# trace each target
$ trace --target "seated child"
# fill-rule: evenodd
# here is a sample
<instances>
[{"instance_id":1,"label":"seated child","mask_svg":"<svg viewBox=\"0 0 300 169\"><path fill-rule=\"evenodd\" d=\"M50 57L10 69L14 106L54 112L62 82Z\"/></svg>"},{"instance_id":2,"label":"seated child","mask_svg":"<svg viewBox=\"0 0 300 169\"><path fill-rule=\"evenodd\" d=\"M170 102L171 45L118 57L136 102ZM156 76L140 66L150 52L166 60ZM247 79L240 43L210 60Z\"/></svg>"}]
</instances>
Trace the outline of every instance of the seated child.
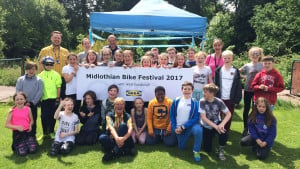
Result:
<instances>
[{"instance_id":1,"label":"seated child","mask_svg":"<svg viewBox=\"0 0 300 169\"><path fill-rule=\"evenodd\" d=\"M18 92L13 96L13 100L15 103L14 107L12 107L8 114L5 125L6 128L10 128L13 132L12 137L13 138L12 149L15 153L21 156L25 156L29 153L35 153L38 145L36 140L34 136L30 134L32 127L33 123L34 123L32 114L30 108L27 106L25 106L26 100L26 94L22 92Z\"/></svg>"},{"instance_id":2,"label":"seated child","mask_svg":"<svg viewBox=\"0 0 300 169\"><path fill-rule=\"evenodd\" d=\"M56 132L55 138L53 143L51 147L50 155L54 156L58 154L58 153L63 154L68 154L72 149L74 145L75 141L75 136L78 132L78 127L79 121L78 117L74 112L73 114L74 101L70 98L66 97L63 101L62 100L54 115L54 119L59 120L60 122L58 129ZM61 111L62 108L64 108L64 111Z\"/></svg>"},{"instance_id":3,"label":"seated child","mask_svg":"<svg viewBox=\"0 0 300 169\"><path fill-rule=\"evenodd\" d=\"M91 145L96 143L98 139L100 132L99 126L101 123L101 110L100 105L96 105L95 102L97 100L95 92L91 91L87 91L84 95L84 102L85 102L80 109L79 118L81 123L83 124L78 135L76 135L76 143L80 145Z\"/></svg>"},{"instance_id":4,"label":"seated child","mask_svg":"<svg viewBox=\"0 0 300 169\"><path fill-rule=\"evenodd\" d=\"M134 101L134 108L131 109L131 115L133 126L132 138L135 144L137 141L141 144L144 144L146 139L146 130L147 122L146 118L147 108L144 108L144 103L142 98L136 98Z\"/></svg>"},{"instance_id":5,"label":"seated child","mask_svg":"<svg viewBox=\"0 0 300 169\"><path fill-rule=\"evenodd\" d=\"M109 112L114 112L114 106L113 104L115 99L117 98L119 90L118 86L114 84L113 84L108 87L108 98L102 101L101 106L101 117L102 123L101 121L102 129L104 132L106 127L105 121L105 118Z\"/></svg>"},{"instance_id":6,"label":"seated child","mask_svg":"<svg viewBox=\"0 0 300 169\"><path fill-rule=\"evenodd\" d=\"M230 112L224 103L221 99L215 97L215 95L218 91L219 89L216 85L212 84L206 84L203 89L203 96L204 96L200 101L200 106L199 111L201 116L201 120L200 122L203 127L203 147L204 151L209 152L211 152L212 148L212 140L214 135L218 133L219 139L219 159L221 160L225 160L224 148L226 144L227 140L227 132L224 126L229 120L231 116ZM221 110L225 115L225 116L223 120L221 119L220 114Z\"/></svg>"},{"instance_id":7,"label":"seated child","mask_svg":"<svg viewBox=\"0 0 300 169\"><path fill-rule=\"evenodd\" d=\"M193 92L193 86L191 82L183 82L181 91L182 89L183 96L179 97L176 98L172 103L170 114L171 123L172 131L176 133L178 143L178 147L181 149L185 148L189 138L192 134L194 137L194 148L193 146L194 159L197 163L201 160L200 155L200 151L202 139L202 128L199 124L199 112L198 110L199 106L199 102L195 99L191 97L191 96Z\"/></svg>"},{"instance_id":8,"label":"seated child","mask_svg":"<svg viewBox=\"0 0 300 169\"><path fill-rule=\"evenodd\" d=\"M249 117L248 126L249 132L250 134L242 138L240 142L241 146L253 146L252 150L255 152L257 157L262 160L266 158L267 158L268 155L274 143L274 142L276 135L276 120L273 114L270 109L269 103L268 102L265 98L261 97L259 97L256 101L255 105L252 112Z\"/></svg>"}]
</instances>

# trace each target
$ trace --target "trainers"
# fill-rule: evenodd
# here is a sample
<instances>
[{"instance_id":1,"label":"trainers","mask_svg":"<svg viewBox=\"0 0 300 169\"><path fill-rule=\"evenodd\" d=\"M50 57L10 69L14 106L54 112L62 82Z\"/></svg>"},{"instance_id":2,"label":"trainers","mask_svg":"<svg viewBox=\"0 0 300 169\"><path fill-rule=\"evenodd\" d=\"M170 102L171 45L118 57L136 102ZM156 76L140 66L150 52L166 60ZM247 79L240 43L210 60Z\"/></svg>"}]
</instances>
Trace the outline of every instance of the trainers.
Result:
<instances>
[{"instance_id":1,"label":"trainers","mask_svg":"<svg viewBox=\"0 0 300 169\"><path fill-rule=\"evenodd\" d=\"M194 161L196 162L200 162L201 158L200 156L200 152L194 152Z\"/></svg>"},{"instance_id":2,"label":"trainers","mask_svg":"<svg viewBox=\"0 0 300 169\"><path fill-rule=\"evenodd\" d=\"M243 134L242 132L242 137L246 137L245 136L249 135L248 130L249 129L244 129Z\"/></svg>"},{"instance_id":3,"label":"trainers","mask_svg":"<svg viewBox=\"0 0 300 169\"><path fill-rule=\"evenodd\" d=\"M104 155L102 159L103 162L107 162L112 160L116 158L116 153L113 151L111 151L105 154Z\"/></svg>"},{"instance_id":4,"label":"trainers","mask_svg":"<svg viewBox=\"0 0 300 169\"><path fill-rule=\"evenodd\" d=\"M223 161L227 159L226 158L225 156L223 147L220 147L219 152L219 159Z\"/></svg>"}]
</instances>

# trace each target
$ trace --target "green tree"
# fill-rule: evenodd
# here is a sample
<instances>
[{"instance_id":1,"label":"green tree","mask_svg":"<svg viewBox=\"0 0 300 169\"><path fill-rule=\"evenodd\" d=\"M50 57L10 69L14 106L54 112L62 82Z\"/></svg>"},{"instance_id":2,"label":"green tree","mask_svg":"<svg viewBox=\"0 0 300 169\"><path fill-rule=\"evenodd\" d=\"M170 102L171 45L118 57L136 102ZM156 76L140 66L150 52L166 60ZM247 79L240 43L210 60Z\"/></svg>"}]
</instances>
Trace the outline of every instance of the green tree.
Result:
<instances>
[{"instance_id":1,"label":"green tree","mask_svg":"<svg viewBox=\"0 0 300 169\"><path fill-rule=\"evenodd\" d=\"M232 15L229 13L218 12L212 19L209 24L209 27L207 33L208 40L206 41L206 45L205 47L207 52L213 52L212 50L213 40L216 38L220 38L222 39L224 48L226 48L231 45L233 36L234 34L234 28L231 24L232 20Z\"/></svg>"},{"instance_id":2,"label":"green tree","mask_svg":"<svg viewBox=\"0 0 300 169\"><path fill-rule=\"evenodd\" d=\"M5 23L4 27L7 31L2 37L6 44L4 52L7 57L18 57L26 55L32 57L36 56L40 49L46 45L50 45L50 35L53 30L60 30L63 34L63 46L69 48L69 39L70 35L67 29L68 21L69 20L65 19L66 13L63 6L55 0L28 0L24 1L14 0L0 0L0 6L8 12L5 18Z\"/></svg>"},{"instance_id":3,"label":"green tree","mask_svg":"<svg viewBox=\"0 0 300 169\"><path fill-rule=\"evenodd\" d=\"M295 52L300 52L300 1L296 0L277 0L275 4L269 3L263 6L257 6L255 9L255 13L253 17L250 21L251 24L255 30L257 36L254 44L263 47L267 54L278 55Z\"/></svg>"},{"instance_id":4,"label":"green tree","mask_svg":"<svg viewBox=\"0 0 300 169\"><path fill-rule=\"evenodd\" d=\"M3 57L2 49L5 47L5 43L2 39L2 35L6 33L4 32L7 30L5 30L3 25L5 24L5 18L4 20L6 13L6 11L1 8L1 5L0 8L0 58L4 58Z\"/></svg>"}]
</instances>

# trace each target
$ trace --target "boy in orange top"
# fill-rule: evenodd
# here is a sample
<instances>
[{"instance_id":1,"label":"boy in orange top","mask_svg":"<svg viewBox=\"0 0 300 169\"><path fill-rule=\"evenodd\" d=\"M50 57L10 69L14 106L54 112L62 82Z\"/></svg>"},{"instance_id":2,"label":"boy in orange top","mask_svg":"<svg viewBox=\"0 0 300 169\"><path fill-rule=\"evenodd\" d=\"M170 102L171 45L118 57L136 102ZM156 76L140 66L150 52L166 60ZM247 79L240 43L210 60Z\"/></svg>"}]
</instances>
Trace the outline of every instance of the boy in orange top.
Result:
<instances>
[{"instance_id":1,"label":"boy in orange top","mask_svg":"<svg viewBox=\"0 0 300 169\"><path fill-rule=\"evenodd\" d=\"M147 118L148 134L146 140L146 144L150 144L151 145L156 144L160 141L162 140L166 146L172 146L176 145L176 141L177 141L175 134L171 132L170 114L170 110L172 102L172 100L166 97L165 96L165 88L161 86L159 86L155 88L155 94L156 98L153 99L149 102L147 114Z\"/></svg>"}]
</instances>

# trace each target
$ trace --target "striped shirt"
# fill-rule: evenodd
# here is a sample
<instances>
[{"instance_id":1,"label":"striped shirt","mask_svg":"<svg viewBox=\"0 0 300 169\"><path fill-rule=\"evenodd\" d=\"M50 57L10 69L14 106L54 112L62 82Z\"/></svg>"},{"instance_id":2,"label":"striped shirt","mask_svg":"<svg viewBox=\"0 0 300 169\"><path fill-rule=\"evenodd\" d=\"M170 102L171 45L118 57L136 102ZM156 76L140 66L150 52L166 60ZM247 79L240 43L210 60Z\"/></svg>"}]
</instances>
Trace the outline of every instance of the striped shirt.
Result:
<instances>
[{"instance_id":1,"label":"striped shirt","mask_svg":"<svg viewBox=\"0 0 300 169\"><path fill-rule=\"evenodd\" d=\"M66 49L62 47L56 48L52 45L45 47L40 51L39 56L38 63L39 61L39 68L38 66L39 74L43 69L42 63L42 59L46 56L50 56L54 58L55 63L53 67L53 69L57 72L62 76L62 69L66 64L67 66L67 57L69 53L70 52Z\"/></svg>"}]
</instances>

